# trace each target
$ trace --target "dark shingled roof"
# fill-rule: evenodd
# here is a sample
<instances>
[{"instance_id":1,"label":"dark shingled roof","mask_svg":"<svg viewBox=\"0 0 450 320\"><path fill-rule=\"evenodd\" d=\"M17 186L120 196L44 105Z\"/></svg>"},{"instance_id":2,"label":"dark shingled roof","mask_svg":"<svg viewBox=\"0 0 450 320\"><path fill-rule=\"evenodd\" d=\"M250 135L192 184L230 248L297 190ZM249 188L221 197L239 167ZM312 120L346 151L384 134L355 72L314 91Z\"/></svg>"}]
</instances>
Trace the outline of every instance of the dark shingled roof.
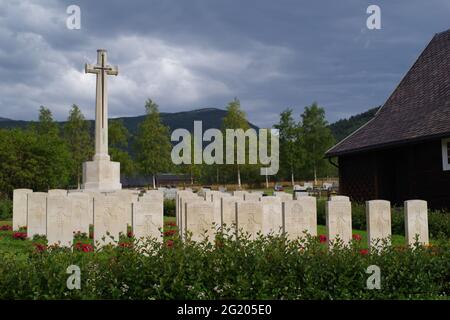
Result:
<instances>
[{"instance_id":1,"label":"dark shingled roof","mask_svg":"<svg viewBox=\"0 0 450 320\"><path fill-rule=\"evenodd\" d=\"M446 136L450 136L450 29L442 33L436 34L395 90L375 116L374 118L330 149L325 155L328 157L374 149L390 146Z\"/></svg>"}]
</instances>

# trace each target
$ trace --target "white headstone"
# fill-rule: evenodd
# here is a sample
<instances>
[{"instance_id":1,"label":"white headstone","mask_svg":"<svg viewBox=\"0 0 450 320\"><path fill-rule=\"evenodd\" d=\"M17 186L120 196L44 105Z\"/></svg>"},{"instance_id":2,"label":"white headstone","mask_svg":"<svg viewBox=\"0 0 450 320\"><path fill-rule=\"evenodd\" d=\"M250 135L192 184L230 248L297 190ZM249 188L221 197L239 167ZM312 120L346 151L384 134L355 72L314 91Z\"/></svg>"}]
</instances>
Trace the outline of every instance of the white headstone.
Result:
<instances>
[{"instance_id":1,"label":"white headstone","mask_svg":"<svg viewBox=\"0 0 450 320\"><path fill-rule=\"evenodd\" d=\"M178 220L177 219L177 224L180 236L182 239L184 236L185 226L184 222L185 216L185 206L188 201L191 202L201 202L205 201L203 197L198 196L195 194L191 192L184 192L186 193L181 193L179 196L179 214L177 214Z\"/></svg>"},{"instance_id":2,"label":"white headstone","mask_svg":"<svg viewBox=\"0 0 450 320\"><path fill-rule=\"evenodd\" d=\"M71 201L68 196L58 195L49 195L47 199L47 235L48 245L57 245L71 247L73 242L72 210Z\"/></svg>"},{"instance_id":3,"label":"white headstone","mask_svg":"<svg viewBox=\"0 0 450 320\"><path fill-rule=\"evenodd\" d=\"M27 208L28 204L27 199L27 195L33 192L31 189L15 189L13 192L13 230L19 230L19 228L27 226Z\"/></svg>"},{"instance_id":4,"label":"white headstone","mask_svg":"<svg viewBox=\"0 0 450 320\"><path fill-rule=\"evenodd\" d=\"M93 225L94 223L94 198L102 196L104 196L105 195L98 192L83 190L83 192L81 193L88 195L89 199L89 217L91 217L90 224Z\"/></svg>"},{"instance_id":5,"label":"white headstone","mask_svg":"<svg viewBox=\"0 0 450 320\"><path fill-rule=\"evenodd\" d=\"M85 233L89 236L89 228L91 223L93 223L93 217L92 200L90 194L80 193L69 193L68 197L71 201L72 219L73 231L78 232Z\"/></svg>"},{"instance_id":6,"label":"white headstone","mask_svg":"<svg viewBox=\"0 0 450 320\"><path fill-rule=\"evenodd\" d=\"M307 197L309 196L309 192L305 191L295 191L294 196L295 199L298 199L302 197Z\"/></svg>"},{"instance_id":7,"label":"white headstone","mask_svg":"<svg viewBox=\"0 0 450 320\"><path fill-rule=\"evenodd\" d=\"M366 201L366 215L367 231L368 247L370 248L374 247L378 249L383 246L383 241L388 241L391 235L391 210L389 201L381 200Z\"/></svg>"},{"instance_id":8,"label":"white headstone","mask_svg":"<svg viewBox=\"0 0 450 320\"><path fill-rule=\"evenodd\" d=\"M222 223L226 229L227 228L235 229L236 221L236 203L239 202L243 202L242 198L234 196L229 196L231 197L222 197L221 202L221 213Z\"/></svg>"},{"instance_id":9,"label":"white headstone","mask_svg":"<svg viewBox=\"0 0 450 320\"><path fill-rule=\"evenodd\" d=\"M281 197L268 196L266 197L262 197L261 200L263 207L263 234L267 235L271 233L274 234L281 234L283 230L282 207L282 202Z\"/></svg>"},{"instance_id":10,"label":"white headstone","mask_svg":"<svg viewBox=\"0 0 450 320\"><path fill-rule=\"evenodd\" d=\"M207 201L195 202L188 201L185 206L185 212L184 223L185 227L184 234L191 233L191 240L196 241L201 241L208 237L210 241L214 239L215 230L213 228L213 203Z\"/></svg>"},{"instance_id":11,"label":"white headstone","mask_svg":"<svg viewBox=\"0 0 450 320\"><path fill-rule=\"evenodd\" d=\"M235 191L233 192L233 196L241 198L243 201L244 199L244 195L248 193L248 192L240 190Z\"/></svg>"},{"instance_id":12,"label":"white headstone","mask_svg":"<svg viewBox=\"0 0 450 320\"><path fill-rule=\"evenodd\" d=\"M427 202L423 200L409 200L404 202L405 216L405 231L406 241L408 245L414 245L416 241L416 237L418 237L418 242L424 245L429 245L428 220L428 213Z\"/></svg>"},{"instance_id":13,"label":"white headstone","mask_svg":"<svg viewBox=\"0 0 450 320\"><path fill-rule=\"evenodd\" d=\"M170 188L172 189L168 189L164 190L164 199L172 200L176 198L177 190L176 188Z\"/></svg>"},{"instance_id":14,"label":"white headstone","mask_svg":"<svg viewBox=\"0 0 450 320\"><path fill-rule=\"evenodd\" d=\"M326 219L327 231L329 243L334 242L338 238L342 241L344 245L350 243L352 239L352 233L351 210L351 202L343 200L333 200L327 201L326 208Z\"/></svg>"},{"instance_id":15,"label":"white headstone","mask_svg":"<svg viewBox=\"0 0 450 320\"><path fill-rule=\"evenodd\" d=\"M329 200L336 201L350 201L350 198L348 196L344 196L334 195L336 196L331 196L331 199Z\"/></svg>"},{"instance_id":16,"label":"white headstone","mask_svg":"<svg viewBox=\"0 0 450 320\"><path fill-rule=\"evenodd\" d=\"M118 197L123 204L126 210L126 221L127 225L132 225L132 203L138 201L138 194L134 193L135 192L130 192L130 190L119 190L112 194L117 197ZM157 202L164 202L161 200Z\"/></svg>"},{"instance_id":17,"label":"white headstone","mask_svg":"<svg viewBox=\"0 0 450 320\"><path fill-rule=\"evenodd\" d=\"M46 225L47 205L47 193L37 192L27 194L28 196L27 224L27 237L31 238L35 235L47 235Z\"/></svg>"},{"instance_id":18,"label":"white headstone","mask_svg":"<svg viewBox=\"0 0 450 320\"><path fill-rule=\"evenodd\" d=\"M245 193L244 196L244 200L247 201L254 202L261 201L262 196L259 194L249 193Z\"/></svg>"},{"instance_id":19,"label":"white headstone","mask_svg":"<svg viewBox=\"0 0 450 320\"><path fill-rule=\"evenodd\" d=\"M315 237L317 234L317 202L315 197L306 196L300 198L297 200L286 201L284 204L284 230L287 234L288 239L305 238L305 233Z\"/></svg>"},{"instance_id":20,"label":"white headstone","mask_svg":"<svg viewBox=\"0 0 450 320\"><path fill-rule=\"evenodd\" d=\"M216 230L217 229L221 228L222 224L221 209L221 199L216 197L216 199L211 201L211 202L213 205L213 222L215 226Z\"/></svg>"},{"instance_id":21,"label":"white headstone","mask_svg":"<svg viewBox=\"0 0 450 320\"><path fill-rule=\"evenodd\" d=\"M237 220L238 234L244 234L249 233L250 239L254 239L257 237L257 233L263 231L263 209L262 202L253 202L246 201L242 202L237 202Z\"/></svg>"},{"instance_id":22,"label":"white headstone","mask_svg":"<svg viewBox=\"0 0 450 320\"><path fill-rule=\"evenodd\" d=\"M312 182L306 182L303 184L303 188L304 186L307 190L309 189L313 189L314 187L314 183Z\"/></svg>"},{"instance_id":23,"label":"white headstone","mask_svg":"<svg viewBox=\"0 0 450 320\"><path fill-rule=\"evenodd\" d=\"M293 199L293 195L285 192L274 192L274 196L278 197L282 200L280 201L283 202L289 201Z\"/></svg>"},{"instance_id":24,"label":"white headstone","mask_svg":"<svg viewBox=\"0 0 450 320\"><path fill-rule=\"evenodd\" d=\"M94 198L94 241L97 245L102 246L108 244L112 244L119 241L120 232L126 234L126 213L127 211L120 199L114 196L100 196Z\"/></svg>"},{"instance_id":25,"label":"white headstone","mask_svg":"<svg viewBox=\"0 0 450 320\"><path fill-rule=\"evenodd\" d=\"M163 230L163 202L137 202L133 204L133 234L137 239L150 237L155 238L162 241L161 231Z\"/></svg>"},{"instance_id":26,"label":"white headstone","mask_svg":"<svg viewBox=\"0 0 450 320\"><path fill-rule=\"evenodd\" d=\"M162 191L156 190L147 190L146 193L144 193L142 197L139 197L139 201L143 201L148 200L153 201L155 200L163 202L164 200L164 194Z\"/></svg>"}]
</instances>

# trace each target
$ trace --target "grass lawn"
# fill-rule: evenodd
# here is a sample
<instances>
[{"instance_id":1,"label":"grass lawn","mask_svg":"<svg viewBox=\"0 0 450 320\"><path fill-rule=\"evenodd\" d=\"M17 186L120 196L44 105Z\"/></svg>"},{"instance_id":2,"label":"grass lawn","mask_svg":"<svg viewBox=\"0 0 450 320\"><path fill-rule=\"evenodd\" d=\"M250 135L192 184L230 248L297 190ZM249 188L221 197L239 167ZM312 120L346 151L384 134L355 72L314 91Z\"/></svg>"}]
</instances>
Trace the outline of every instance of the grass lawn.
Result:
<instances>
[{"instance_id":1,"label":"grass lawn","mask_svg":"<svg viewBox=\"0 0 450 320\"><path fill-rule=\"evenodd\" d=\"M28 252L34 248L33 241L29 240L21 240L12 238L12 231L0 231L0 251L7 252ZM357 234L361 236L361 248L367 248L367 232L362 230L353 230L353 234ZM175 229L177 228L169 225L167 223L174 223L177 219L174 217L169 217L165 216L164 219L165 226L164 227L164 232ZM393 245L397 246L401 246L405 245L405 240L404 236L398 235L392 235L392 241ZM318 225L317 231L318 235L326 235L326 227L322 225ZM0 226L13 224L10 219L5 221L0 221ZM172 237L170 235L165 237L165 239L169 239ZM87 242L92 242L92 240L87 240Z\"/></svg>"}]
</instances>

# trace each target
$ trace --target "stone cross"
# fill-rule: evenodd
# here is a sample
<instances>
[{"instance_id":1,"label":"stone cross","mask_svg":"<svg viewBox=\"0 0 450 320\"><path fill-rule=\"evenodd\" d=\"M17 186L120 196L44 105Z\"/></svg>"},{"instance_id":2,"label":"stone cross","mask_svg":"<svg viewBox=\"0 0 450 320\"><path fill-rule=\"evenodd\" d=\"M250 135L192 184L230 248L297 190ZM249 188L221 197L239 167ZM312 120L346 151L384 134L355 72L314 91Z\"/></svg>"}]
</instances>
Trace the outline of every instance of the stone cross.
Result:
<instances>
[{"instance_id":1,"label":"stone cross","mask_svg":"<svg viewBox=\"0 0 450 320\"><path fill-rule=\"evenodd\" d=\"M95 143L95 154L94 159L105 159L109 160L108 149L108 115L107 92L107 86L106 75L118 75L118 66L111 66L107 64L107 55L106 50L100 48L97 52L97 65L85 64L85 72L96 74L96 120L95 124L96 128Z\"/></svg>"}]
</instances>

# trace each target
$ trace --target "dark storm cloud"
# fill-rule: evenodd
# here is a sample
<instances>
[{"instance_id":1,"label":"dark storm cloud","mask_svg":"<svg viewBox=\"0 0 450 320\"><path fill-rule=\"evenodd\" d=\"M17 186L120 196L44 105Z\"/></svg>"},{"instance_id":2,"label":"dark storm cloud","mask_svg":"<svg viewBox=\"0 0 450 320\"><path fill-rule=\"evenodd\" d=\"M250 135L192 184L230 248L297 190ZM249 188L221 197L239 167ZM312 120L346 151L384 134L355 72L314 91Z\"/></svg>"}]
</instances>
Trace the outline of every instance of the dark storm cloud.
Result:
<instances>
[{"instance_id":1,"label":"dark storm cloud","mask_svg":"<svg viewBox=\"0 0 450 320\"><path fill-rule=\"evenodd\" d=\"M18 119L36 118L38 105L50 106L58 119L64 119L72 102L79 104L88 117L93 117L94 89L94 76L83 74L83 63L95 61L95 49L108 48L111 63L119 65L120 76L110 80L110 116L142 115L145 98L151 97L159 103L161 111L169 112L204 107L225 107L228 101L238 96L250 120L261 126L272 125L277 119L278 113L288 107L295 108L297 116L304 106L316 101L326 109L329 121L334 121L382 104L434 34L449 28L450 1L446 0L363 1L359 0L335 1L263 1L259 0L175 1L171 0L147 1L141 0L119 1L16 1L0 3L0 116ZM80 5L82 12L82 30L69 30L65 28L66 7L72 4ZM382 29L373 31L366 29L366 10L369 4L378 4L382 11Z\"/></svg>"}]
</instances>

